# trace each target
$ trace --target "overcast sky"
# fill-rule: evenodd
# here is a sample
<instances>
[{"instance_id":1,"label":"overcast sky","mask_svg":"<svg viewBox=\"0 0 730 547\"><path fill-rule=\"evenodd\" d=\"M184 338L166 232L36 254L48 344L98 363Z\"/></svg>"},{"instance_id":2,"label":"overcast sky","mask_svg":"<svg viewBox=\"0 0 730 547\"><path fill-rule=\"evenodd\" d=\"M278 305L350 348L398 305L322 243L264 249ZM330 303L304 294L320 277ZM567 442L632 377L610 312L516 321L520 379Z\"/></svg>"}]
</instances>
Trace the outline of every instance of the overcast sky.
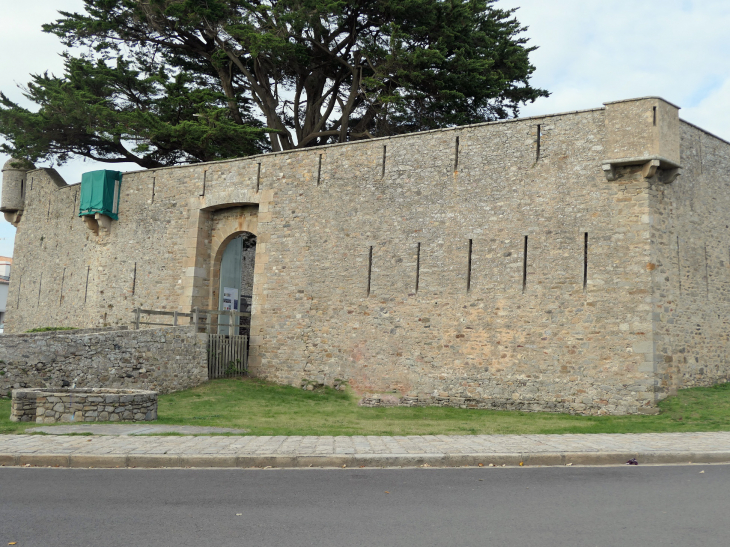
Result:
<instances>
[{"instance_id":1,"label":"overcast sky","mask_svg":"<svg viewBox=\"0 0 730 547\"><path fill-rule=\"evenodd\" d=\"M600 106L603 102L649 95L658 95L682 107L680 117L730 141L730 39L730 1L725 0L500 0L496 5L504 8L519 7L517 18L529 28L525 35L540 48L530 57L537 68L532 81L533 85L547 89L553 94L521 109L521 115L538 115ZM48 71L61 74L61 63L58 55L63 49L56 37L42 33L40 26L57 18L57 10L80 11L84 3L80 0L35 0L24 2L5 0L0 27L0 89L14 100L24 102L16 85L28 82L28 74ZM69 183L80 182L81 173L108 166L78 160L56 168ZM11 256L15 229L3 219L0 223L0 255ZM115 167L121 171L140 168L134 164L121 164ZM0 167L9 158L0 154Z\"/></svg>"}]
</instances>

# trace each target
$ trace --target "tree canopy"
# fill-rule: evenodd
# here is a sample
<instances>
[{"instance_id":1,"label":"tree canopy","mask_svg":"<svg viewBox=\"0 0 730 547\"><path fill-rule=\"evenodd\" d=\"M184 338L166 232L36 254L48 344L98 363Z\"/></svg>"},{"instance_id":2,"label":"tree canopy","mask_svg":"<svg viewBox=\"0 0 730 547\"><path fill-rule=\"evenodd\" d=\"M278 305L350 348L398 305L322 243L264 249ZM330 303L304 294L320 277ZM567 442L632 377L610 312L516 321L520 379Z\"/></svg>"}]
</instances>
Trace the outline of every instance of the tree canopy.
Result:
<instances>
[{"instance_id":1,"label":"tree canopy","mask_svg":"<svg viewBox=\"0 0 730 547\"><path fill-rule=\"evenodd\" d=\"M60 12L62 18L42 28L57 35L67 47L81 47L85 53L77 57L66 54L63 76L35 75L23 92L39 108L37 112L24 109L0 93L0 132L9 142L2 151L31 160L53 159L61 163L74 154L104 161L130 161L149 167L241 156L266 150L275 151L405 133L517 116L520 106L548 93L531 86L530 48L513 10L496 9L492 0L85 0L85 13Z\"/></svg>"}]
</instances>

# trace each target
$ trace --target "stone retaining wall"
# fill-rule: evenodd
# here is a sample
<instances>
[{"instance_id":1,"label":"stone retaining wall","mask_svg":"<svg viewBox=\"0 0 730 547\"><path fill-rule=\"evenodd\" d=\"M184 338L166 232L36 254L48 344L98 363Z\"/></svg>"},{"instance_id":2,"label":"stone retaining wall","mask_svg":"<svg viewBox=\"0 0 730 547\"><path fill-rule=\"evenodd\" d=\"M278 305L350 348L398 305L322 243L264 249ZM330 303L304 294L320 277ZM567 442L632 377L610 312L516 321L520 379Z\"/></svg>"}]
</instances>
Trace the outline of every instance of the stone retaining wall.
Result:
<instances>
[{"instance_id":1,"label":"stone retaining wall","mask_svg":"<svg viewBox=\"0 0 730 547\"><path fill-rule=\"evenodd\" d=\"M0 397L9 396L10 389L55 387L141 389L149 389L165 393L191 388L207 380L206 335L195 333L192 326L138 330L125 330L88 332L64 331L0 336Z\"/></svg>"},{"instance_id":2,"label":"stone retaining wall","mask_svg":"<svg viewBox=\"0 0 730 547\"><path fill-rule=\"evenodd\" d=\"M37 389L17 389L12 391L11 422L28 422L33 421L37 423L114 421L151 421L157 419L157 393L153 391L121 389L59 389L55 388Z\"/></svg>"},{"instance_id":3,"label":"stone retaining wall","mask_svg":"<svg viewBox=\"0 0 730 547\"><path fill-rule=\"evenodd\" d=\"M390 407L394 406L415 407L437 406L459 408L501 410L507 410L527 412L560 412L577 414L570 405L560 402L524 401L506 398L498 399L486 399L455 397L423 396L403 396L382 394L362 397L359 402L359 406L370 407ZM641 414L659 414L659 409L655 407L638 407L634 412Z\"/></svg>"}]
</instances>

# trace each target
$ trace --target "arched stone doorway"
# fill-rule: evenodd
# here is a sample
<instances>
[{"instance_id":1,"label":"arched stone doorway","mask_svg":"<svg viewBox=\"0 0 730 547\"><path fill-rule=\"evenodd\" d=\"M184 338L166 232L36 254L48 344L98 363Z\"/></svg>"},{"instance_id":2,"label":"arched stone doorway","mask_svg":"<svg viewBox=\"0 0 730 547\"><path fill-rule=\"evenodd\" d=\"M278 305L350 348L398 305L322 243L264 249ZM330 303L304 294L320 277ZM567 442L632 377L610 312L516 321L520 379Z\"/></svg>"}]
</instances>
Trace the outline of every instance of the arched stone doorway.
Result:
<instances>
[{"instance_id":1,"label":"arched stone doorway","mask_svg":"<svg viewBox=\"0 0 730 547\"><path fill-rule=\"evenodd\" d=\"M252 306L256 245L257 236L249 232L241 232L230 236L227 242L222 245L219 254L216 258L218 278L217 297L217 309L223 311L237 311L251 314ZM237 318L238 334L250 336L251 316ZM229 332L229 318L222 315L219 319L218 334L225 334Z\"/></svg>"},{"instance_id":2,"label":"arched stone doorway","mask_svg":"<svg viewBox=\"0 0 730 547\"><path fill-rule=\"evenodd\" d=\"M248 295L255 293L254 276L255 254L263 249L256 245L258 238L258 206L250 204L224 207L209 212L207 222L210 241L203 243L209 252L207 262L208 268L205 283L200 292L200 308L221 310L224 290L227 287L236 289L238 293L238 307L241 307L241 294ZM252 313L252 297L248 296L243 303L246 312ZM242 326L245 334L251 335L251 317ZM229 334L227 318L223 323L225 332L218 328L212 331L222 334ZM226 254L226 265L223 280L221 276L221 265ZM256 320L254 316L253 321L255 328ZM244 256L247 260L244 268Z\"/></svg>"}]
</instances>

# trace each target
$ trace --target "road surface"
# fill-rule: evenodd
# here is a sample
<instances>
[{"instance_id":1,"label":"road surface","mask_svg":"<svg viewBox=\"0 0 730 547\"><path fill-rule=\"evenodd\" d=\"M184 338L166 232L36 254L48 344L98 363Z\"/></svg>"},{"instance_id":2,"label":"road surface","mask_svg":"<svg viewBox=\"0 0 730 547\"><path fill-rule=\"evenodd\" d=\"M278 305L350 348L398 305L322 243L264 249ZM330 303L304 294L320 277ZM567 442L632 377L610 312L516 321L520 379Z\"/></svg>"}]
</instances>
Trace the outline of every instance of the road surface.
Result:
<instances>
[{"instance_id":1,"label":"road surface","mask_svg":"<svg viewBox=\"0 0 730 547\"><path fill-rule=\"evenodd\" d=\"M429 469L279 469L257 470L128 469L110 470L26 468L0 468L0 546L15 542L18 547L43 546L362 546L504 546L574 547L730 546L730 465Z\"/></svg>"}]
</instances>

